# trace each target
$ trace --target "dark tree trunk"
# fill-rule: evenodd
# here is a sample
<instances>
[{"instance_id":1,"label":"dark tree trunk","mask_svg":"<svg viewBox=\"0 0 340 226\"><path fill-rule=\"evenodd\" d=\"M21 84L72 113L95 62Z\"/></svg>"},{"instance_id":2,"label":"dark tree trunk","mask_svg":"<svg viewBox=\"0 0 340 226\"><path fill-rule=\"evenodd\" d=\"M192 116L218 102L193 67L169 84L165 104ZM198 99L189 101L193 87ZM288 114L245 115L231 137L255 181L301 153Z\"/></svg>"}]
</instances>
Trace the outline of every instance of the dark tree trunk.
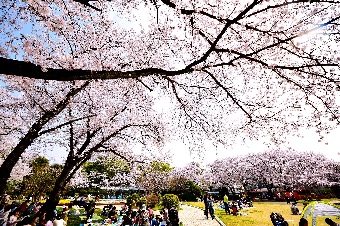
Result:
<instances>
[{"instance_id":1,"label":"dark tree trunk","mask_svg":"<svg viewBox=\"0 0 340 226\"><path fill-rule=\"evenodd\" d=\"M26 134L20 141L18 144L9 155L8 155L3 163L0 168L0 194L2 194L5 192L7 180L9 179L12 170L15 165L16 164L27 147L29 147L38 136L39 132L44 124L38 123L36 123L32 125L32 126Z\"/></svg>"},{"instance_id":2,"label":"dark tree trunk","mask_svg":"<svg viewBox=\"0 0 340 226\"><path fill-rule=\"evenodd\" d=\"M50 217L53 212L58 204L59 201L61 197L60 197L63 192L64 191L67 184L74 174L77 171L84 161L88 160L90 156L85 156L82 158L78 158L74 157L74 155L73 151L70 151L67 158L63 169L60 175L57 179L54 187L48 199L41 209L40 210L38 214L40 214L46 212L46 217Z\"/></svg>"},{"instance_id":3,"label":"dark tree trunk","mask_svg":"<svg viewBox=\"0 0 340 226\"><path fill-rule=\"evenodd\" d=\"M65 166L61 174L58 178L53 189L53 190L50 195L46 202L40 210L40 213L42 213L46 212L46 216L48 217L53 216L53 212L58 204L61 197L60 197L65 188L68 181L67 179L69 175L73 168L73 166L68 164L65 164Z\"/></svg>"},{"instance_id":4,"label":"dark tree trunk","mask_svg":"<svg viewBox=\"0 0 340 226\"><path fill-rule=\"evenodd\" d=\"M64 99L59 102L54 109L45 112L31 127L26 134L20 141L10 154L6 158L2 165L0 167L0 195L4 193L7 185L7 181L10 177L13 168L20 158L24 152L33 142L39 135L40 132L44 125L45 125L53 118L61 112L69 103L72 97L74 96L83 89L91 82L87 81L81 86L75 89L71 89L66 95Z\"/></svg>"}]
</instances>

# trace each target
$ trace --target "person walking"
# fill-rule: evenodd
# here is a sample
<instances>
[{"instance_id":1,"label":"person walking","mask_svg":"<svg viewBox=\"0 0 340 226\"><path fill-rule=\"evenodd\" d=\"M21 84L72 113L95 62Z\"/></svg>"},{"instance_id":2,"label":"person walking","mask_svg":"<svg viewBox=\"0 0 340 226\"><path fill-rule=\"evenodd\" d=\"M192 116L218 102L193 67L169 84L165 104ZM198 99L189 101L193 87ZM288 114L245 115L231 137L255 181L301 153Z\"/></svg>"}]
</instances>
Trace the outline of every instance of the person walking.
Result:
<instances>
[{"instance_id":1,"label":"person walking","mask_svg":"<svg viewBox=\"0 0 340 226\"><path fill-rule=\"evenodd\" d=\"M226 214L228 214L226 213L230 214L229 203L228 196L226 192L223 198L224 206Z\"/></svg>"}]
</instances>

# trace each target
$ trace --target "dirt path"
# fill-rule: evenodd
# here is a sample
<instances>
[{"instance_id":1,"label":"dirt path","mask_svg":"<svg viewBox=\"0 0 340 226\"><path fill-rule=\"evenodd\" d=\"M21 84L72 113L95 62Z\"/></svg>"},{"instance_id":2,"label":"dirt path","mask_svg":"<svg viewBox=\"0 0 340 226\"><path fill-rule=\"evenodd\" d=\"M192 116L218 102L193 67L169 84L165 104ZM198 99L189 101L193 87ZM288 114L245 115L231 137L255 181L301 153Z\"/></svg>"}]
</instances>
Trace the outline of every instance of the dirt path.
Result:
<instances>
[{"instance_id":1,"label":"dirt path","mask_svg":"<svg viewBox=\"0 0 340 226\"><path fill-rule=\"evenodd\" d=\"M203 214L203 210L193 207L185 205L181 205L182 210L179 211L179 219L184 225L185 226L220 226L220 225L216 220L212 220L210 216L209 215L209 219L206 219L205 215Z\"/></svg>"}]
</instances>

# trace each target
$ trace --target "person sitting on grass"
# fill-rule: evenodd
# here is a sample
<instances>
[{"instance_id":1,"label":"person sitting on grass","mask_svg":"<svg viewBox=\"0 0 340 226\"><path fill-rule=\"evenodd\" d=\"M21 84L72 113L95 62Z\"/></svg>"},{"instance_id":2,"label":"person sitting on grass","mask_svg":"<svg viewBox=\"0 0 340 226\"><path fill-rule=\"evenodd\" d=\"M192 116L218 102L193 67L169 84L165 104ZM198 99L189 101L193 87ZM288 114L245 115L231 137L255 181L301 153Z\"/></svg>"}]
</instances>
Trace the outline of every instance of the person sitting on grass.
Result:
<instances>
[{"instance_id":1,"label":"person sitting on grass","mask_svg":"<svg viewBox=\"0 0 340 226\"><path fill-rule=\"evenodd\" d=\"M237 200L238 207L239 209L243 209L243 204L241 200Z\"/></svg>"},{"instance_id":2,"label":"person sitting on grass","mask_svg":"<svg viewBox=\"0 0 340 226\"><path fill-rule=\"evenodd\" d=\"M237 203L235 202L234 201L231 207L232 213L232 214L236 216L237 215L239 215L239 212L237 207Z\"/></svg>"},{"instance_id":3,"label":"person sitting on grass","mask_svg":"<svg viewBox=\"0 0 340 226\"><path fill-rule=\"evenodd\" d=\"M10 215L7 222L7 226L14 226L19 222L18 218L19 218L20 213L17 209L11 216Z\"/></svg>"},{"instance_id":4,"label":"person sitting on grass","mask_svg":"<svg viewBox=\"0 0 340 226\"><path fill-rule=\"evenodd\" d=\"M108 218L111 219L111 222L116 223L117 221L118 216L116 211L116 207L114 205L108 214Z\"/></svg>"},{"instance_id":5,"label":"person sitting on grass","mask_svg":"<svg viewBox=\"0 0 340 226\"><path fill-rule=\"evenodd\" d=\"M155 214L151 214L150 219L151 217L150 226L158 226L158 223L154 215Z\"/></svg>"},{"instance_id":6,"label":"person sitting on grass","mask_svg":"<svg viewBox=\"0 0 340 226\"><path fill-rule=\"evenodd\" d=\"M292 214L295 215L300 215L301 213L298 208L297 209L296 203L292 203L291 208L290 206Z\"/></svg>"}]
</instances>

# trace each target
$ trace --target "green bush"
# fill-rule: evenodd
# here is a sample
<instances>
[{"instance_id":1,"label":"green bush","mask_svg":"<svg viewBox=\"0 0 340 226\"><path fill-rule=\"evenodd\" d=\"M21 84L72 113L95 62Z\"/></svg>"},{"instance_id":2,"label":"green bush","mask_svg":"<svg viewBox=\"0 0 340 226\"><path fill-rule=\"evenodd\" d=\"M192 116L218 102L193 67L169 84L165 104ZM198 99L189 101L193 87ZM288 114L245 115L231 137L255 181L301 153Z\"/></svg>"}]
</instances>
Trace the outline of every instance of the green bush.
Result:
<instances>
[{"instance_id":1,"label":"green bush","mask_svg":"<svg viewBox=\"0 0 340 226\"><path fill-rule=\"evenodd\" d=\"M147 200L146 198L142 198L138 201L140 202L137 202L137 206L139 206L141 208L144 203L146 206Z\"/></svg>"},{"instance_id":2,"label":"green bush","mask_svg":"<svg viewBox=\"0 0 340 226\"><path fill-rule=\"evenodd\" d=\"M140 195L135 193L133 194L129 196L128 196L126 200L127 200L127 205L132 205L134 200L137 204L137 206L140 201Z\"/></svg>"},{"instance_id":3,"label":"green bush","mask_svg":"<svg viewBox=\"0 0 340 226\"><path fill-rule=\"evenodd\" d=\"M158 196L154 194L150 194L152 195L148 195L146 199L147 199L147 206L151 206L153 208L158 204L159 200Z\"/></svg>"},{"instance_id":4,"label":"green bush","mask_svg":"<svg viewBox=\"0 0 340 226\"><path fill-rule=\"evenodd\" d=\"M164 208L165 207L169 208L174 207L178 208L179 206L179 199L177 195L171 194L166 194L162 197L161 204Z\"/></svg>"},{"instance_id":5,"label":"green bush","mask_svg":"<svg viewBox=\"0 0 340 226\"><path fill-rule=\"evenodd\" d=\"M193 182L191 181L187 181L185 184L185 189L182 189L184 190L180 192L179 197L181 200L190 201L196 201L197 199L197 197L201 197L202 193L202 191L200 187Z\"/></svg>"}]
</instances>

